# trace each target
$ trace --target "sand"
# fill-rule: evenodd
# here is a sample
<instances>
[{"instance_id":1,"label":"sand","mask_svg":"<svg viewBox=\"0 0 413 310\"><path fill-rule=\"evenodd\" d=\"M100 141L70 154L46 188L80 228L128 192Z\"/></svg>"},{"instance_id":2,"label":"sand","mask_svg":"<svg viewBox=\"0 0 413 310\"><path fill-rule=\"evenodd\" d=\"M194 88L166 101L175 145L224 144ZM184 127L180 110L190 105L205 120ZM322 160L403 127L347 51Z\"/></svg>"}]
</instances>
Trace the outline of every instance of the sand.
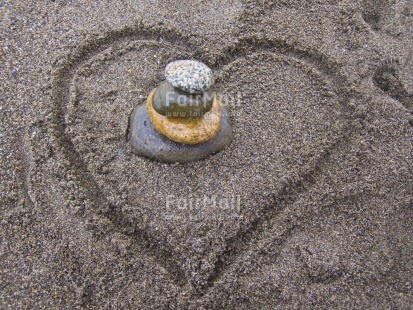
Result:
<instances>
[{"instance_id":1,"label":"sand","mask_svg":"<svg viewBox=\"0 0 413 310\"><path fill-rule=\"evenodd\" d=\"M0 308L5 309L224 309L410 309L413 305L412 287L413 167L413 3L408 0L322 1L128 1L44 1L37 4L13 0L0 3L2 44L1 59L1 233ZM163 69L170 61L189 58L201 60L214 70L217 90L229 104L235 140L225 150L204 160L185 164L165 164L135 156L126 140L129 115L163 79Z\"/></svg>"}]
</instances>

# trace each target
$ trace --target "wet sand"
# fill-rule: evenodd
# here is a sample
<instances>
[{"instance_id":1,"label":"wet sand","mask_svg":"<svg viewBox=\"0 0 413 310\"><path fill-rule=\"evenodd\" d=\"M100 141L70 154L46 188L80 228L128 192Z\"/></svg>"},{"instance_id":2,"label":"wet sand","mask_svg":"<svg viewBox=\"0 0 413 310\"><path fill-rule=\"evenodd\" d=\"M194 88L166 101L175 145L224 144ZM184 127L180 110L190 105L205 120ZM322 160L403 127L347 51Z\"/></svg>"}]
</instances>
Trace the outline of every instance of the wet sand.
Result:
<instances>
[{"instance_id":1,"label":"wet sand","mask_svg":"<svg viewBox=\"0 0 413 310\"><path fill-rule=\"evenodd\" d=\"M5 309L104 309L111 308L178 309L221 308L251 309L408 309L412 308L413 106L413 4L409 0L320 1L142 1L138 3L70 1L55 1L33 5L20 1L6 1L0 5L2 31L1 76L1 233L0 306ZM179 59L198 59L213 68L218 92L229 106L234 138L226 149L201 161L183 164L160 163L136 156L127 143L128 119L135 106L142 103L163 78L163 71L167 63Z\"/></svg>"}]
</instances>

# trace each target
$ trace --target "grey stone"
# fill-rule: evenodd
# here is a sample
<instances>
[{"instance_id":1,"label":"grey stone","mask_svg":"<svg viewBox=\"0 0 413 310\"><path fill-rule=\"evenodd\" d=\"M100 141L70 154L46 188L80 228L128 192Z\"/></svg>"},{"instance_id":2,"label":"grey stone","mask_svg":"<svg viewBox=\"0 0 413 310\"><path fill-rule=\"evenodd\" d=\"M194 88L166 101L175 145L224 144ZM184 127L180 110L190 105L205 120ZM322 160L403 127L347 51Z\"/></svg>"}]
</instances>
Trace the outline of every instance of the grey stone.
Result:
<instances>
[{"instance_id":1,"label":"grey stone","mask_svg":"<svg viewBox=\"0 0 413 310\"><path fill-rule=\"evenodd\" d=\"M184 91L194 94L199 94L209 89L214 83L212 70L207 66L199 61L191 60L178 60L168 64L165 69L166 80L176 87Z\"/></svg>"},{"instance_id":2,"label":"grey stone","mask_svg":"<svg viewBox=\"0 0 413 310\"><path fill-rule=\"evenodd\" d=\"M180 117L184 117L201 116L208 112L212 107L215 94L212 88L200 94L190 94L174 87L172 84L167 81L163 81L158 87L153 97L153 108L160 114L166 116L172 116L176 115Z\"/></svg>"},{"instance_id":3,"label":"grey stone","mask_svg":"<svg viewBox=\"0 0 413 310\"><path fill-rule=\"evenodd\" d=\"M157 131L153 126L149 118L145 104L141 104L135 108L130 117L128 139L134 153L138 155L162 162L172 163L177 162L185 163L203 159L212 154L219 152L231 143L233 135L228 110L226 106L221 106L220 130L214 138L210 141L194 145L179 143L171 140Z\"/></svg>"}]
</instances>

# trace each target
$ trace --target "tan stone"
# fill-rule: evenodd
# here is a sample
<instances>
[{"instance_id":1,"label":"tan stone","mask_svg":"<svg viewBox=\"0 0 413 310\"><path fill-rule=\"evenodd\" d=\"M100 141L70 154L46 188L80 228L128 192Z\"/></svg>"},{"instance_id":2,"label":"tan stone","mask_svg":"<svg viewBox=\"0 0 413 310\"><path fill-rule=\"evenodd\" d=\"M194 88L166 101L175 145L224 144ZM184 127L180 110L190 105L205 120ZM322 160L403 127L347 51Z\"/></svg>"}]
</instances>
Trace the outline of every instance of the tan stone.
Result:
<instances>
[{"instance_id":1,"label":"tan stone","mask_svg":"<svg viewBox=\"0 0 413 310\"><path fill-rule=\"evenodd\" d=\"M220 129L220 103L218 97L215 96L211 110L200 117L188 118L169 117L161 115L155 111L152 104L152 100L155 90L153 90L148 96L146 105L149 117L155 129L162 134L174 141L187 144L199 144L210 140L214 138Z\"/></svg>"}]
</instances>

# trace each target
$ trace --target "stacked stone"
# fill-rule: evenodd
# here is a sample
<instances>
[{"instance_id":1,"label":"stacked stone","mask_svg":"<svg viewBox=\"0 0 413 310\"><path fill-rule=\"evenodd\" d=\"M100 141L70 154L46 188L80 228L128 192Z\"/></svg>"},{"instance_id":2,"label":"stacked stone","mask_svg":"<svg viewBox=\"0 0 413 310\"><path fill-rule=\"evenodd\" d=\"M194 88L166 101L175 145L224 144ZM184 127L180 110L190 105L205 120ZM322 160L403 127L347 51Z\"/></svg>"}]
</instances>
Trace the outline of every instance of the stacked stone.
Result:
<instances>
[{"instance_id":1,"label":"stacked stone","mask_svg":"<svg viewBox=\"0 0 413 310\"><path fill-rule=\"evenodd\" d=\"M208 141L215 137L220 127L220 104L213 89L213 74L211 69L201 62L190 60L178 60L167 65L165 70L166 80L161 83L149 96L147 102L148 113L154 126L158 131L172 140L177 142L189 144L196 144Z\"/></svg>"},{"instance_id":2,"label":"stacked stone","mask_svg":"<svg viewBox=\"0 0 413 310\"><path fill-rule=\"evenodd\" d=\"M198 160L217 152L229 145L232 139L232 132L227 107L222 106L214 90L214 82L212 70L202 63L194 60L178 60L167 65L165 70L166 80L160 83L158 87L149 94L145 106L137 106L130 117L129 136L129 141L134 152L140 155L156 159L165 162L186 162Z\"/></svg>"}]
</instances>

